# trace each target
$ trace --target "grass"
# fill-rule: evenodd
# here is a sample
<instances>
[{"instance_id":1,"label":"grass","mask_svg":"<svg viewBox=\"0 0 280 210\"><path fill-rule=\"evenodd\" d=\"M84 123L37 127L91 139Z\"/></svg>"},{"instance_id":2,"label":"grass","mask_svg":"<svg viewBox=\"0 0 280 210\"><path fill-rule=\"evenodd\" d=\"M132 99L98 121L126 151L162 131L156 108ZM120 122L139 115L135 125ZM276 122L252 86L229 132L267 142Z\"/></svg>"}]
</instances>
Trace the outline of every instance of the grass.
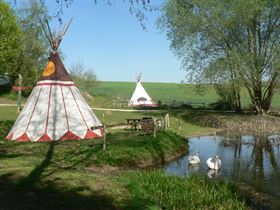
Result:
<instances>
[{"instance_id":1,"label":"grass","mask_svg":"<svg viewBox=\"0 0 280 210\"><path fill-rule=\"evenodd\" d=\"M190 85L184 88L179 84L173 83L147 83L143 82L142 84L147 92L155 102L161 101L166 104L171 104L177 101L182 102L205 103L212 103L219 99L215 91L212 87L207 90L210 91L206 94L198 95L194 90L194 86ZM112 103L113 99L119 98L121 100L128 101L132 95L137 83L132 82L101 82L89 92L96 97L96 102L92 102L97 105L100 105L98 99L106 97L107 101L101 105L104 107L112 107Z\"/></svg>"},{"instance_id":2,"label":"grass","mask_svg":"<svg viewBox=\"0 0 280 210\"><path fill-rule=\"evenodd\" d=\"M183 86L181 84L173 83L149 83L143 82L142 84L154 101L161 101L167 104L173 104L174 102L197 103L204 103L208 105L217 102L219 99L214 87L209 85L204 87L205 91L198 93L195 91L196 89L195 85L188 84ZM97 107L112 107L113 99L119 98L122 100L128 101L132 95L136 85L134 82L114 82L102 81L95 87L90 92L95 98L91 104ZM241 94L241 103L243 107L248 107L251 103L249 96L246 89L242 87ZM277 90L272 102L272 108L276 109L280 109L280 94Z\"/></svg>"},{"instance_id":3,"label":"grass","mask_svg":"<svg viewBox=\"0 0 280 210\"><path fill-rule=\"evenodd\" d=\"M238 199L231 185L227 184L209 183L203 178L181 178L173 176L167 176L160 172L151 171L141 172L124 172L118 176L110 167L121 167L125 168L144 167L150 164L163 164L168 156L173 155L185 149L185 144L181 137L170 131L158 134L156 139L149 137L137 136L131 140L131 135L116 133L108 135L108 143L106 152L102 150L102 141L98 139L94 141L71 141L52 143L20 143L0 141L0 202L3 209L76 209L184 209L197 208L204 209L210 202L215 202L213 209L226 209L225 204L229 207L239 207L236 209L245 209L243 201ZM7 132L14 121L0 121L1 139L4 137L3 133ZM193 191L204 191L204 196L198 197ZM186 205L187 200L197 200L191 204Z\"/></svg>"},{"instance_id":4,"label":"grass","mask_svg":"<svg viewBox=\"0 0 280 210\"><path fill-rule=\"evenodd\" d=\"M186 146L185 142L181 137L170 131L158 133L156 139L151 136L132 136L128 130L126 133L121 133L109 134L107 137L107 148L104 152L102 149L102 140L98 139L93 141L79 141L55 142L51 144L18 143L2 141L1 142L0 156L4 157L9 156L14 158L10 159L3 159L1 163L5 164L5 168L21 167L31 165L37 162L37 164L45 158L45 154L50 154L52 161L48 165L48 167L67 169L89 170L93 167L105 166L115 166L127 168L128 167L134 167L149 166L157 164L162 164L169 159L169 156L186 151ZM1 121L0 126L1 130L6 133L12 123L11 121ZM4 137L1 133L2 140ZM23 159L25 163L23 164Z\"/></svg>"},{"instance_id":5,"label":"grass","mask_svg":"<svg viewBox=\"0 0 280 210\"><path fill-rule=\"evenodd\" d=\"M52 143L19 143L3 141L18 114L15 107L0 107L0 197L1 207L5 209L16 209L20 207L26 209L137 209L246 209L245 203L236 194L235 188L227 182L223 183L209 182L203 177L193 177L185 178L165 175L158 171L140 171L117 173L115 169L131 169L140 168L155 164L159 165L178 155L185 149L186 145L182 137L214 132L212 119L216 117L209 113L204 113L191 110L169 110L170 116L170 127L165 133L159 133L156 140L149 136L140 136L132 137L131 132L113 131L110 126L125 124L127 118L141 118L147 116L162 117L162 112L151 113L137 112L138 113L105 111L95 110L96 116L107 124L109 129L107 151L102 151L102 139L97 139L90 141L71 141ZM195 94L188 96L184 95L185 89L179 89L179 84L149 83L142 84L155 100L188 100L211 103L217 99L213 90L208 95L201 98ZM131 95L136 83L123 83L105 82L96 87L94 99L89 103L96 107L112 107L112 98L119 96L124 98Z\"/></svg>"},{"instance_id":6,"label":"grass","mask_svg":"<svg viewBox=\"0 0 280 210\"><path fill-rule=\"evenodd\" d=\"M235 189L230 183L225 183L209 182L203 177L194 177L184 178L164 175L163 173L158 171L136 172L126 172L120 175L114 176L110 176L102 174L84 173L73 171L50 171L44 170L36 180L31 179L33 172L28 173L16 172L4 173L0 170L0 194L1 208L6 209L87 209L133 209L137 210L146 209L246 209L244 201L237 196Z\"/></svg>"},{"instance_id":7,"label":"grass","mask_svg":"<svg viewBox=\"0 0 280 210\"><path fill-rule=\"evenodd\" d=\"M133 196L129 204L129 209L214 209L246 209L245 203L239 198L233 185L227 182L222 183L218 182L210 182L203 177L195 176L186 178L173 176L166 176L162 171L153 171L149 172L136 172L128 173L118 179L129 189Z\"/></svg>"},{"instance_id":8,"label":"grass","mask_svg":"<svg viewBox=\"0 0 280 210\"><path fill-rule=\"evenodd\" d=\"M195 135L206 133L213 133L214 129L209 125L204 125L200 123L194 121L193 118L197 115L198 111L186 110L169 110L170 116L170 124L171 128L170 129L174 132L178 133L180 135L185 137ZM126 124L126 119L147 117L150 116L161 118L160 117L164 116L164 112L127 112L109 111L93 110L97 116L101 121L105 121L106 125L110 127L121 124ZM15 107L0 107L0 113L6 113L0 115L0 121L13 120L17 119L18 113ZM114 131L109 128L110 133ZM5 135L9 132L6 131ZM204 115L208 115L205 112Z\"/></svg>"},{"instance_id":9,"label":"grass","mask_svg":"<svg viewBox=\"0 0 280 210\"><path fill-rule=\"evenodd\" d=\"M170 105L178 103L176 102L193 103L204 103L207 105L217 102L220 98L217 94L214 87L210 85L204 87L204 91L200 92L201 93L196 92L196 86L191 84L183 85L175 83L161 83L143 82L142 84L146 90L155 102L161 101L162 103ZM135 82L115 82L103 81L89 91L89 93L93 95L93 99L88 99L89 105L96 107L110 108L114 107L114 101L121 101L126 105L128 101L131 97L135 88L136 84ZM241 103L244 108L249 107L251 103L249 96L246 89L242 87L241 92ZM0 103L14 103L17 99L17 94L11 93L0 96ZM279 110L280 106L280 94L277 90L271 104L273 110ZM23 98L23 104L26 100L26 98Z\"/></svg>"}]
</instances>

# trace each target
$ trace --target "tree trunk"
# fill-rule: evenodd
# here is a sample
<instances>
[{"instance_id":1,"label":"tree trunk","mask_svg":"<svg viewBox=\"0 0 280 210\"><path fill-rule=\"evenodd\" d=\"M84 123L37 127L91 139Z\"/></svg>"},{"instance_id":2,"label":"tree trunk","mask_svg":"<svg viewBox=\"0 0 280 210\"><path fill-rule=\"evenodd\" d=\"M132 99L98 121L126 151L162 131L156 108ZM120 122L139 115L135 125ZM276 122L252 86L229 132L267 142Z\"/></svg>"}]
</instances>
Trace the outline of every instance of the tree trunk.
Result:
<instances>
[{"instance_id":1,"label":"tree trunk","mask_svg":"<svg viewBox=\"0 0 280 210\"><path fill-rule=\"evenodd\" d=\"M238 113L242 113L241 100L240 94L240 90L238 90L236 94L236 102L235 111Z\"/></svg>"}]
</instances>

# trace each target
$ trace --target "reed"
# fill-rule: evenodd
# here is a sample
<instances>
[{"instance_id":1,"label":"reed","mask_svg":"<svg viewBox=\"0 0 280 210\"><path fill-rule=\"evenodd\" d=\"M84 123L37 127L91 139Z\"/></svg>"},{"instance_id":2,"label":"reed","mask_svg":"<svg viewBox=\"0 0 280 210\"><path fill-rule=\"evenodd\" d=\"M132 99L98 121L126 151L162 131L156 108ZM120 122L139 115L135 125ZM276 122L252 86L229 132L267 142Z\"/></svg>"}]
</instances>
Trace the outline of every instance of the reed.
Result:
<instances>
[{"instance_id":1,"label":"reed","mask_svg":"<svg viewBox=\"0 0 280 210\"><path fill-rule=\"evenodd\" d=\"M128 209L247 209L244 201L238 197L235 187L230 182L209 182L206 178L201 176L183 177L165 175L163 172L155 170L154 171L144 172L134 172L128 173L118 179L129 189L132 196L133 196L128 206ZM143 208L143 204L145 204L145 208Z\"/></svg>"}]
</instances>

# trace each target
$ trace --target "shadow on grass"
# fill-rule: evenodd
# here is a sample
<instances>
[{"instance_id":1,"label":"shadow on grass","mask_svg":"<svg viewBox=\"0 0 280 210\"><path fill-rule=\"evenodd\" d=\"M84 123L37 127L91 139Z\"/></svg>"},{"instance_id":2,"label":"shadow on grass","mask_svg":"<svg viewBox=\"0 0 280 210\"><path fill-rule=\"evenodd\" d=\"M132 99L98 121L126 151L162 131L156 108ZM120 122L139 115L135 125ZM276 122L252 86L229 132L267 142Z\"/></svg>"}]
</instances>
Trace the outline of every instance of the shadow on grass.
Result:
<instances>
[{"instance_id":1,"label":"shadow on grass","mask_svg":"<svg viewBox=\"0 0 280 210\"><path fill-rule=\"evenodd\" d=\"M10 120L2 120L4 121L0 121L0 141L4 140L8 134L9 131L14 123L14 121Z\"/></svg>"},{"instance_id":2,"label":"shadow on grass","mask_svg":"<svg viewBox=\"0 0 280 210\"><path fill-rule=\"evenodd\" d=\"M46 156L44 160L37 166L32 170L30 174L19 183L20 186L25 187L34 188L39 180L40 182L40 177L46 168L50 165L52 157L53 157L54 147L56 143L57 142L50 142L49 144L49 148L46 154Z\"/></svg>"},{"instance_id":3,"label":"shadow on grass","mask_svg":"<svg viewBox=\"0 0 280 210\"><path fill-rule=\"evenodd\" d=\"M84 184L81 183L77 180L72 180L78 183L77 187L60 186L55 183L56 177L52 178L47 181L43 181L40 179L45 178L48 166L51 164L56 143L51 141L44 160L31 171L28 176L24 177L15 173L7 173L1 176L0 177L0 201L1 205L0 209L51 209L91 209L118 209L113 204L114 199L108 195L105 195L98 191L94 191ZM83 195L78 192L88 191L87 195ZM46 176L50 175L56 171L54 170Z\"/></svg>"},{"instance_id":4,"label":"shadow on grass","mask_svg":"<svg viewBox=\"0 0 280 210\"><path fill-rule=\"evenodd\" d=\"M38 209L43 210L56 209L61 210L59 209L75 210L79 209L84 210L91 209L119 209L113 205L113 198L108 196L103 195L98 192L93 192L89 195L85 196L78 193L83 190L80 186L70 191L64 191L57 189L55 185L51 183L47 184L44 188L34 187L34 185L31 189L28 185L23 186L12 181L11 182L11 177L15 175L11 174L6 174L1 176L0 177L0 201L1 205L0 209L22 209L20 210Z\"/></svg>"},{"instance_id":5,"label":"shadow on grass","mask_svg":"<svg viewBox=\"0 0 280 210\"><path fill-rule=\"evenodd\" d=\"M130 195L119 198L120 193L115 193L122 189L113 189L116 185L105 187L107 183L98 184L99 178L95 179L95 175L86 176L85 168L89 165L96 165L97 161L105 165L109 165L115 163L125 166L135 166L140 153L141 156L143 150L150 159L155 159L155 163L165 163L165 157L166 147L162 141L169 142L172 145L179 144L178 136L168 132L159 133L157 140L152 137L142 136L133 139L129 136L121 134L109 136L112 140L108 145L108 150L102 151L102 143L86 142L72 142L66 143L62 142L40 143L14 143L7 142L2 152L2 158L18 158L22 157L26 162L26 166L15 168L15 172L8 171L4 172L5 168L1 171L0 182L0 209L95 209L145 209L145 204L150 201L140 198L142 197L132 198ZM130 157L127 152L133 155L137 150L136 159ZM72 171L77 176L77 180L71 176ZM112 184L109 177L104 180ZM27 176L25 170L29 170ZM42 161L37 163L36 159ZM34 168L30 171L32 164ZM81 178L85 175L85 178Z\"/></svg>"},{"instance_id":6,"label":"shadow on grass","mask_svg":"<svg viewBox=\"0 0 280 210\"><path fill-rule=\"evenodd\" d=\"M189 123L203 127L217 128L221 128L222 127L222 123L221 119L226 116L227 117L229 117L237 114L229 113L215 113L204 111L199 110L187 109L189 110L173 111L170 113L177 118L179 118L184 121L188 123Z\"/></svg>"}]
</instances>

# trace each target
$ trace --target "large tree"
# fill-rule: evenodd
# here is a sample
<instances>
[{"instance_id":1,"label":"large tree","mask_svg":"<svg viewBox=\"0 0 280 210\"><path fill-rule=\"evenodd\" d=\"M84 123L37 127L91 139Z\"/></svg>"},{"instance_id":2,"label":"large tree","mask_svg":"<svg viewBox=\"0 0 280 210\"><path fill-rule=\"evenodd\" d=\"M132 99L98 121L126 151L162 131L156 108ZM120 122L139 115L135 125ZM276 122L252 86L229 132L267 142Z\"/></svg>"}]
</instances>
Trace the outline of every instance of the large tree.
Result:
<instances>
[{"instance_id":1,"label":"large tree","mask_svg":"<svg viewBox=\"0 0 280 210\"><path fill-rule=\"evenodd\" d=\"M19 72L23 75L24 84L30 86L35 83L40 75L41 71L46 64L50 49L48 41L44 33L42 28L41 21L50 19L47 8L38 0L32 0L25 2L18 7L17 12L21 30L22 31L20 39L21 43L21 60Z\"/></svg>"},{"instance_id":2,"label":"large tree","mask_svg":"<svg viewBox=\"0 0 280 210\"><path fill-rule=\"evenodd\" d=\"M129 7L129 11L131 14L136 16L136 17L140 22L142 27L145 28L144 21L146 17L145 12L150 11L158 10L159 8L160 3L158 2L153 1L149 0L118 0L124 3L128 3ZM79 1L77 0L52 0L57 3L58 7L57 6L56 17L61 23L62 21L61 16L63 12L64 7L69 7L75 1ZM109 5L113 4L116 0L88 0L90 1L94 4L101 3L99 2L104 2L108 4ZM41 3L46 4L44 3L48 0L40 0Z\"/></svg>"},{"instance_id":3,"label":"large tree","mask_svg":"<svg viewBox=\"0 0 280 210\"><path fill-rule=\"evenodd\" d=\"M278 0L228 0L224 1L218 0L168 0L163 7L163 15L160 22L162 27L166 28L168 37L171 41L171 46L177 54L183 61L185 67L189 74L190 78L198 79L199 82L216 82L223 78L229 78L229 81L234 81L233 85L244 85L248 92L255 110L259 113L269 110L276 85L280 77L280 4Z\"/></svg>"},{"instance_id":4,"label":"large tree","mask_svg":"<svg viewBox=\"0 0 280 210\"><path fill-rule=\"evenodd\" d=\"M0 75L5 75L3 74L7 73L12 77L16 77L18 71L20 56L20 39L19 41L20 33L20 29L15 16L14 12L8 4L2 0L0 0Z\"/></svg>"}]
</instances>

